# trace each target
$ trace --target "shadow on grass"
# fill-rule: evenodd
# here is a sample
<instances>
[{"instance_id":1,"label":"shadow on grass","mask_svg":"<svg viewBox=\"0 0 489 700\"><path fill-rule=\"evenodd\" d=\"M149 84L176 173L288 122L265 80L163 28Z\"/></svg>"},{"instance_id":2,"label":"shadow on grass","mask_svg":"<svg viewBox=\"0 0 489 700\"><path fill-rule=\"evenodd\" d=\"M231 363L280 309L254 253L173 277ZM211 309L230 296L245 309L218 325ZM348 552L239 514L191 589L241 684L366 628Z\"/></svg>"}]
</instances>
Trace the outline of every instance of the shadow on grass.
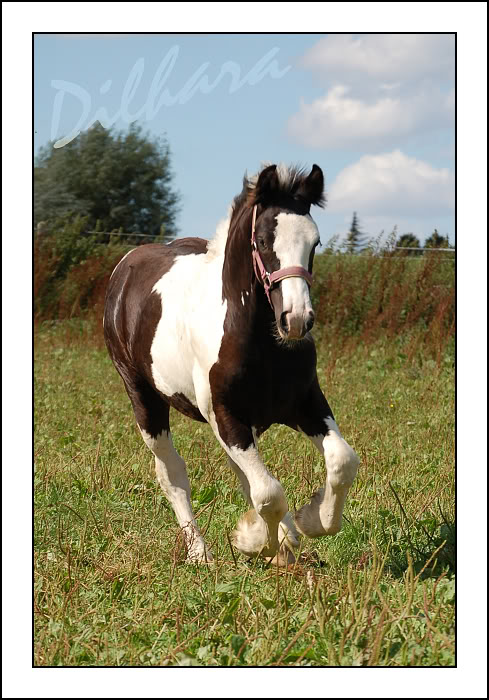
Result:
<instances>
[{"instance_id":1,"label":"shadow on grass","mask_svg":"<svg viewBox=\"0 0 489 700\"><path fill-rule=\"evenodd\" d=\"M402 576L408 568L410 558L415 574L421 574L419 578L437 577L443 572L451 574L456 574L456 527L454 521L447 518L439 506L440 518L436 518L432 516L417 520L408 517L398 500L401 511L400 516L384 510L380 511L381 521L381 535L378 540L378 545L388 552L385 567L390 573L396 577Z\"/></svg>"},{"instance_id":2,"label":"shadow on grass","mask_svg":"<svg viewBox=\"0 0 489 700\"><path fill-rule=\"evenodd\" d=\"M456 524L442 514L438 519L432 516L417 520L387 509L379 509L376 522L364 519L360 527L344 515L345 522L341 533L327 543L327 551L310 558L309 566L319 568L330 563L339 568L351 565L359 571L369 567L374 548L384 557L384 571L395 578L401 578L411 565L415 575L420 574L421 579L436 577L443 573L456 574Z\"/></svg>"}]
</instances>

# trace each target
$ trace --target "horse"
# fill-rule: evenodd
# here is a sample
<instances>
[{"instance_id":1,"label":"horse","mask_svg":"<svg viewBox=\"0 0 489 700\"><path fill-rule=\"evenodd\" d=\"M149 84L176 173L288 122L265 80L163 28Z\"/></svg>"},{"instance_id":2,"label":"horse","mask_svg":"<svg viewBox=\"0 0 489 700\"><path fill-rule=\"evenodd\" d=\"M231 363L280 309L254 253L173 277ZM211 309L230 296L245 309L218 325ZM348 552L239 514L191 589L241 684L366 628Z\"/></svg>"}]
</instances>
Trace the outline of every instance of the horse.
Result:
<instances>
[{"instance_id":1,"label":"horse","mask_svg":"<svg viewBox=\"0 0 489 700\"><path fill-rule=\"evenodd\" d=\"M314 538L339 533L345 500L358 469L359 457L342 436L317 379L315 343L310 333L315 319L310 297L314 254L321 238L310 213L311 206L325 206L324 175L315 163L309 174L298 166L264 165L256 176L244 176L242 192L234 198L226 219L220 222L212 241L194 237L176 239L168 244L148 244L131 250L116 266L109 281L104 312L104 334L108 352L125 385L142 438L154 455L157 480L173 509L184 536L187 563L211 563L214 556L202 537L192 509L186 464L173 446L169 420L170 406L196 421L207 422L228 457L229 466L236 474L250 509L239 520L231 538L237 550L250 558L259 555L282 566L294 562L301 535ZM267 470L258 450L257 438L276 422L306 434L325 459L325 482L295 514L290 513L281 483Z\"/></svg>"}]
</instances>

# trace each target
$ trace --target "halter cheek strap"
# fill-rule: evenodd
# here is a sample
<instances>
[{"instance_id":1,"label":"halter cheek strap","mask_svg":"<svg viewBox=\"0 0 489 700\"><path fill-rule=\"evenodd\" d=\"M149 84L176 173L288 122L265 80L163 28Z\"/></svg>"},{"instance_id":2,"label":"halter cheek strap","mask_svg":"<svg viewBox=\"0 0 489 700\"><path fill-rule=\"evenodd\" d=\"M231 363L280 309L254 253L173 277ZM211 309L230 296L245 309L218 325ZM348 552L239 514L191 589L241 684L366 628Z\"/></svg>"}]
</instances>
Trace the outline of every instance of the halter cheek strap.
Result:
<instances>
[{"instance_id":1,"label":"halter cheek strap","mask_svg":"<svg viewBox=\"0 0 489 700\"><path fill-rule=\"evenodd\" d=\"M256 216L257 206L253 206L251 240L253 265L256 277L263 284L266 295L271 306L273 307L270 296L270 292L274 285L286 278L293 277L303 277L310 287L313 281L312 275L303 266L293 266L280 269L271 273L266 270L258 249L255 233Z\"/></svg>"}]
</instances>

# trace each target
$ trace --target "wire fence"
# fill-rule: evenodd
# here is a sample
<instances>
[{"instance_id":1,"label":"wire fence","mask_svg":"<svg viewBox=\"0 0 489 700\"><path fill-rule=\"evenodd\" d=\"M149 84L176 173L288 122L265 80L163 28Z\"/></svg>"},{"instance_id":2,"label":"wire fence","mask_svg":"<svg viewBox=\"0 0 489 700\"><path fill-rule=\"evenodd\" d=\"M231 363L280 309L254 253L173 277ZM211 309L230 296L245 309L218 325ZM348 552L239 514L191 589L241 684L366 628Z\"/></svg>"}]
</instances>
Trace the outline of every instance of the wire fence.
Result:
<instances>
[{"instance_id":1,"label":"wire fence","mask_svg":"<svg viewBox=\"0 0 489 700\"><path fill-rule=\"evenodd\" d=\"M426 248L416 247L400 246L396 246L394 250L407 251L422 251L423 253L430 252L438 251L443 252L448 252L455 253L455 248L437 248L439 247L433 248L430 247Z\"/></svg>"},{"instance_id":2,"label":"wire fence","mask_svg":"<svg viewBox=\"0 0 489 700\"><path fill-rule=\"evenodd\" d=\"M143 243L148 243L156 241L160 241L163 243L168 243L174 240L174 236L158 234L146 234L139 232L127 232L86 230L79 233L80 236L96 236L100 243L108 243L122 237L123 238L127 239L127 243L134 243L134 245L139 245ZM45 229L36 229L34 232L35 236L43 238L49 238L49 230Z\"/></svg>"},{"instance_id":3,"label":"wire fence","mask_svg":"<svg viewBox=\"0 0 489 700\"><path fill-rule=\"evenodd\" d=\"M99 236L101 242L109 242L113 239L122 238L132 239L135 245L139 245L145 242L153 242L158 240L164 243L171 242L176 237L172 236L166 236L159 234L147 234L139 232L127 232L86 230L81 233L82 236L95 235ZM455 247L451 248L431 248L400 246L395 246L393 249L401 254L407 255L418 256L435 253L449 253L455 255L456 251ZM454 257L450 256L440 255L439 257L440 261L454 261ZM46 235L48 230L39 228L34 231L35 235ZM387 251L381 251L377 254L381 256ZM353 252L349 255L356 256ZM343 253L344 256L349 253Z\"/></svg>"},{"instance_id":4,"label":"wire fence","mask_svg":"<svg viewBox=\"0 0 489 700\"><path fill-rule=\"evenodd\" d=\"M111 238L125 237L130 239L135 238L139 238L153 241L158 239L163 241L168 240L166 241L173 240L174 236L167 236L159 234L146 234L138 232L129 233L123 232L111 231L113 232L99 231L93 231L89 230L82 233L82 235L99 235L101 238L105 236Z\"/></svg>"},{"instance_id":5,"label":"wire fence","mask_svg":"<svg viewBox=\"0 0 489 700\"><path fill-rule=\"evenodd\" d=\"M152 238L154 239L160 237L161 234L151 234L135 233L137 232L131 233L118 232L114 231L112 232L100 231L91 231L89 230L84 232L83 231L83 235L89 235L94 234L107 235L117 237L133 237Z\"/></svg>"}]
</instances>

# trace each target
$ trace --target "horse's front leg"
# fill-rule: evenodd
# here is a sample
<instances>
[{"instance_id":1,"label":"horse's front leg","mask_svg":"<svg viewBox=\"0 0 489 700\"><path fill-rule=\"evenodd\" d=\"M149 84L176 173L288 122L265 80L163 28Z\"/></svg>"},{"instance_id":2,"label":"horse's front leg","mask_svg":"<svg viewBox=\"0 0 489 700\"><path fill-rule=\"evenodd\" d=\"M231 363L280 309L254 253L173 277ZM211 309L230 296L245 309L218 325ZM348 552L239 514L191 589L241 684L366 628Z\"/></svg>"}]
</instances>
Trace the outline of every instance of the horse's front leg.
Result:
<instances>
[{"instance_id":1,"label":"horse's front leg","mask_svg":"<svg viewBox=\"0 0 489 700\"><path fill-rule=\"evenodd\" d=\"M353 482L358 470L359 459L356 453L341 435L330 408L317 383L308 400L304 405L304 410L299 422L299 427L311 440L325 458L326 475L324 487L319 489L312 497L311 502L303 506L294 516L298 528L305 536L314 537L337 534L341 528L343 509L348 491Z\"/></svg>"},{"instance_id":2,"label":"horse's front leg","mask_svg":"<svg viewBox=\"0 0 489 700\"><path fill-rule=\"evenodd\" d=\"M238 550L246 552L257 549L249 545L250 541L258 540L258 544L266 535L263 519L259 517L254 508L243 515L239 522L237 527L233 534L234 543ZM280 550L271 561L280 565L287 565L295 562L294 552L299 546L299 534L294 523L292 514L288 511L280 522L278 532ZM246 501L248 505L254 506L250 495L250 485L243 471L229 456L228 461L230 466L238 478Z\"/></svg>"},{"instance_id":3,"label":"horse's front leg","mask_svg":"<svg viewBox=\"0 0 489 700\"><path fill-rule=\"evenodd\" d=\"M245 426L227 411L219 408L214 408L214 415L210 421L216 436L231 460L241 473L240 479L246 495L254 510L248 511L239 521L233 536L234 543L238 550L249 556L260 554L265 557L274 557L279 549L279 526L288 510L284 492L280 482L268 472L259 454L251 427Z\"/></svg>"}]
</instances>

